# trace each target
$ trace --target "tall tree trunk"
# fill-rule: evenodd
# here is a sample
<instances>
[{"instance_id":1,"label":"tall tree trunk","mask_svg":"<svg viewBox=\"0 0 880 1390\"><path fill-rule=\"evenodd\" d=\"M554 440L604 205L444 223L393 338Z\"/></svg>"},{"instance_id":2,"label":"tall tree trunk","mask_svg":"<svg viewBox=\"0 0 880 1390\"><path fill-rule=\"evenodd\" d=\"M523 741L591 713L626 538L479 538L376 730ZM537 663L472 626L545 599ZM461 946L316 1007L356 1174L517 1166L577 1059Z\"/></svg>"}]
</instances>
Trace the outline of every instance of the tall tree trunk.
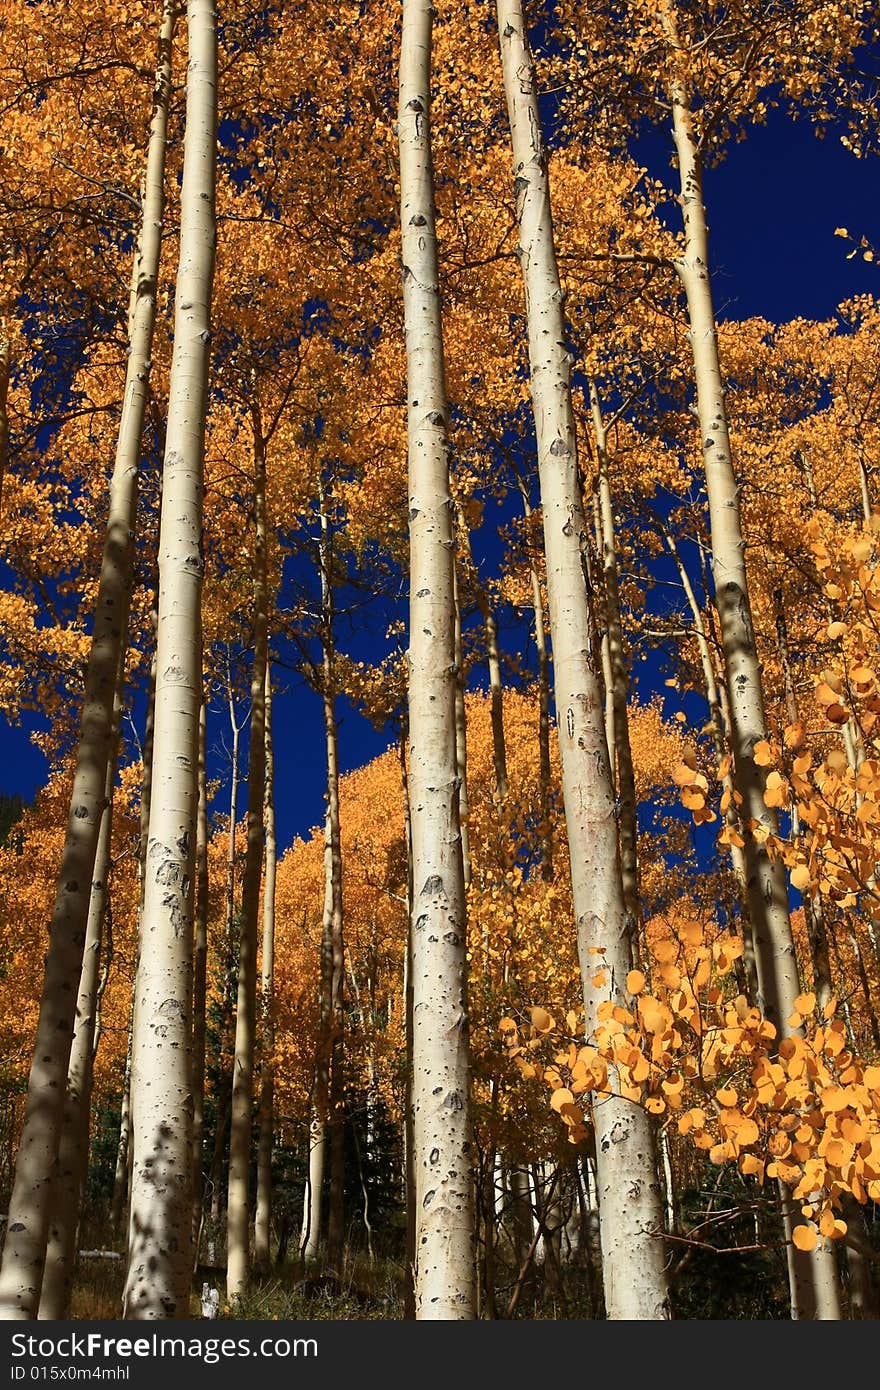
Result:
<instances>
[{"instance_id":1,"label":"tall tree trunk","mask_svg":"<svg viewBox=\"0 0 880 1390\"><path fill-rule=\"evenodd\" d=\"M264 844L265 752L265 696L268 632L268 596L266 558L266 455L256 384L253 380L251 408L254 450L254 517L253 622L254 642L248 760L247 845L243 882L230 1132L230 1146L227 1205L227 1297L232 1306L246 1293L249 1274L249 1184L253 1114L254 1070L256 1035L256 990L259 912Z\"/></svg>"},{"instance_id":2,"label":"tall tree trunk","mask_svg":"<svg viewBox=\"0 0 880 1390\"><path fill-rule=\"evenodd\" d=\"M164 202L165 134L171 79L171 49L177 6L168 0L162 18L138 247L138 284L131 322L122 411L110 488L108 517L87 670L73 787L48 947L36 1038L0 1273L0 1318L25 1319L35 1316L40 1292L48 1231L51 1179L58 1153L76 1005L75 982L79 979L112 738L113 706L120 652L126 641L131 588L138 473L149 376Z\"/></svg>"},{"instance_id":3,"label":"tall tree trunk","mask_svg":"<svg viewBox=\"0 0 880 1390\"><path fill-rule=\"evenodd\" d=\"M415 1303L417 1319L464 1320L473 1318L475 1297L473 1161L466 983L466 912L455 749L454 542L449 476L448 420L437 259L436 223L429 123L433 8L429 0L403 0L398 126L399 132L404 316L407 364L410 567L409 688L410 770L413 875L412 926L414 1160L416 1171Z\"/></svg>"},{"instance_id":4,"label":"tall tree trunk","mask_svg":"<svg viewBox=\"0 0 880 1390\"><path fill-rule=\"evenodd\" d=\"M803 894L804 911L808 934L813 972L813 982L819 1009L824 1009L833 995L829 950L823 905L819 893L813 894L808 891ZM789 724L796 724L800 718L792 671L787 626L781 592L776 592L774 596L775 620L783 678L786 713ZM804 833L796 804L791 812L791 832L794 840ZM787 759L786 774L791 775L790 759Z\"/></svg>"},{"instance_id":5,"label":"tall tree trunk","mask_svg":"<svg viewBox=\"0 0 880 1390\"><path fill-rule=\"evenodd\" d=\"M754 933L761 1006L782 1036L791 1031L788 1021L800 988L788 907L786 874L782 861L771 862L764 845L748 828L753 821L775 836L778 829L776 813L765 805L763 780L754 758L754 745L766 736L763 692L749 598L738 490L732 459L709 270L708 235L702 189L701 157L685 80L676 77L670 91L684 233L684 255L674 264L686 295L696 387L697 407L709 506L714 587L721 631L730 704L736 783L742 797L750 913ZM783 1194L793 1318L839 1319L839 1290L833 1254L826 1244L806 1258L791 1245L791 1204ZM663 11L668 41L673 52L680 49L673 7L667 4Z\"/></svg>"},{"instance_id":6,"label":"tall tree trunk","mask_svg":"<svg viewBox=\"0 0 880 1390\"><path fill-rule=\"evenodd\" d=\"M10 333L4 317L0 322L0 516L2 516L3 496L9 440L8 394L11 364L11 342Z\"/></svg>"},{"instance_id":7,"label":"tall tree trunk","mask_svg":"<svg viewBox=\"0 0 880 1390\"><path fill-rule=\"evenodd\" d=\"M487 592L481 583L472 552L469 529L460 507L457 511L458 534L463 540L463 552L467 561L477 604L483 623L486 658L488 668L493 746L493 761L497 798L501 804L506 800L508 792L508 781L506 747L503 711L503 686L498 638L497 623Z\"/></svg>"},{"instance_id":8,"label":"tall tree trunk","mask_svg":"<svg viewBox=\"0 0 880 1390\"><path fill-rule=\"evenodd\" d=\"M459 783L458 804L462 851L464 882L466 889L471 884L472 874L469 840L469 808L467 762L467 730L465 696L466 675L464 667L461 610L458 574L456 565L453 582L453 597L455 609L454 641L455 663L455 717L457 774Z\"/></svg>"},{"instance_id":9,"label":"tall tree trunk","mask_svg":"<svg viewBox=\"0 0 880 1390\"><path fill-rule=\"evenodd\" d=\"M196 892L194 936L193 983L193 1048L192 1221L195 1263L198 1263L198 1248L202 1214L203 1186L203 1147L205 1084L209 876L208 867L207 765L207 707L203 689L199 727L198 798L196 840Z\"/></svg>"},{"instance_id":10,"label":"tall tree trunk","mask_svg":"<svg viewBox=\"0 0 880 1390\"><path fill-rule=\"evenodd\" d=\"M623 637L613 503L610 482L606 427L595 381L589 378L589 393L598 459L598 497L600 517L601 555L607 615L612 700L614 712L614 747L608 751L616 754L617 773L618 823L622 882L633 961L640 964L642 920L638 852L637 797L628 718L629 677Z\"/></svg>"},{"instance_id":11,"label":"tall tree trunk","mask_svg":"<svg viewBox=\"0 0 880 1390\"><path fill-rule=\"evenodd\" d=\"M272 1194L271 1166L274 1122L274 1007L273 1000L274 978L275 898L277 859L274 796L274 757L271 720L272 704L271 669L267 658L265 692L265 870L263 896L263 921L260 1006L261 1026L261 1080L259 1110L259 1133L257 1163L257 1188L254 1233L254 1266L260 1272L267 1272L270 1261L271 1210Z\"/></svg>"},{"instance_id":12,"label":"tall tree trunk","mask_svg":"<svg viewBox=\"0 0 880 1390\"><path fill-rule=\"evenodd\" d=\"M550 787L551 773L550 750L550 673L545 628L543 599L539 572L530 548L529 568L534 616L534 632L538 665L539 751L539 794L541 819L540 830L542 875L545 882L553 879L553 842L550 809ZM526 481L517 471L517 481L523 504L525 520L528 528L533 512Z\"/></svg>"},{"instance_id":13,"label":"tall tree trunk","mask_svg":"<svg viewBox=\"0 0 880 1390\"><path fill-rule=\"evenodd\" d=\"M127 1038L126 1059L120 1108L120 1127L114 1173L114 1182L111 1203L110 1224L114 1237L121 1233L123 1221L123 1215L128 1184L131 1118L130 1107L131 1055L134 991L136 975L132 991L132 1006L130 1011Z\"/></svg>"},{"instance_id":14,"label":"tall tree trunk","mask_svg":"<svg viewBox=\"0 0 880 1390\"><path fill-rule=\"evenodd\" d=\"M592 559L587 536L587 546L584 557L587 582L592 592L596 592L595 617L598 639L600 643L602 680L604 691L604 717L606 742L610 756L617 747L617 732L615 719L614 676L612 665L608 618L608 600L603 588L597 590L592 571ZM602 555L603 549L601 512L598 494L594 492L592 501L595 540L597 557ZM612 785L617 793L617 775L616 760L612 755L611 760Z\"/></svg>"},{"instance_id":15,"label":"tall tree trunk","mask_svg":"<svg viewBox=\"0 0 880 1390\"><path fill-rule=\"evenodd\" d=\"M621 1003L631 959L620 873L613 789L605 736L594 624L584 574L585 525L577 470L575 430L570 393L570 372L535 74L519 0L498 0L498 27L513 148L515 201L526 300L531 381L543 515L558 732L587 1036L594 1031L599 1003L609 997ZM663 1214L650 1117L640 1108L614 1095L594 1103L606 1306L609 1319L661 1320L669 1316L662 1238Z\"/></svg>"},{"instance_id":16,"label":"tall tree trunk","mask_svg":"<svg viewBox=\"0 0 880 1390\"><path fill-rule=\"evenodd\" d=\"M70 1056L59 1155L52 1188L51 1215L38 1317L42 1319L62 1319L68 1316L76 1254L76 1239L89 1154L90 1115L105 912L107 908L113 820L113 798L122 708L123 659L117 675L117 690L114 713L114 731L105 784L105 804L97 848L83 958L78 991L75 1031Z\"/></svg>"},{"instance_id":17,"label":"tall tree trunk","mask_svg":"<svg viewBox=\"0 0 880 1390\"><path fill-rule=\"evenodd\" d=\"M244 721L240 724L236 713L231 662L227 667L227 703L232 739L230 754L229 821L227 836L226 869L224 891L224 954L220 1027L218 1051L218 1074L214 1144L209 1174L211 1239L215 1241L219 1229L224 1190L222 1179L227 1133L230 1120L232 1084L232 1062L227 1068L226 1059L234 1044L233 1023L233 997L237 992L238 952L235 905L236 881L236 840L239 785L239 753L241 732Z\"/></svg>"},{"instance_id":18,"label":"tall tree trunk","mask_svg":"<svg viewBox=\"0 0 880 1390\"><path fill-rule=\"evenodd\" d=\"M198 733L202 691L200 604L203 567L201 544L204 445L215 234L217 16L211 0L188 0L188 60L179 260L164 467L159 553L160 581L152 796L132 1068L133 1156L128 1263L124 1301L125 1317L150 1320L188 1315L191 1272L191 1045L193 884L197 811Z\"/></svg>"},{"instance_id":19,"label":"tall tree trunk","mask_svg":"<svg viewBox=\"0 0 880 1390\"><path fill-rule=\"evenodd\" d=\"M329 1098L331 1047L330 1024L332 965L332 924L334 893L329 812L325 819L324 870L325 885L320 955L319 1004L318 1037L310 1112L308 1170L304 1200L301 1239L301 1257L305 1264L312 1263L318 1256L322 1230L322 1201L327 1148L327 1117Z\"/></svg>"},{"instance_id":20,"label":"tall tree trunk","mask_svg":"<svg viewBox=\"0 0 880 1390\"><path fill-rule=\"evenodd\" d=\"M702 611L696 597L688 571L672 534L664 524L662 530L667 546L675 562L690 611L699 655L709 713L712 740L716 758L721 767L731 752L730 731L719 689ZM722 779L722 787L728 802L725 821L741 840L742 829L734 795L735 788L730 764ZM729 847L732 868L742 895L743 912L748 913L747 873L742 848L732 841Z\"/></svg>"},{"instance_id":21,"label":"tall tree trunk","mask_svg":"<svg viewBox=\"0 0 880 1390\"><path fill-rule=\"evenodd\" d=\"M331 523L328 509L329 489L322 481L320 487L320 549L322 640L322 674L321 681L327 768L327 819L331 897L329 929L329 981L327 1052L328 1078L327 1107L325 1117L330 1162L327 1223L327 1257L329 1268L341 1276L344 1232L345 1165L344 1088L343 1068L344 1052L344 953L343 874L339 793L339 764L336 713L336 671L334 627L333 554Z\"/></svg>"},{"instance_id":22,"label":"tall tree trunk","mask_svg":"<svg viewBox=\"0 0 880 1390\"><path fill-rule=\"evenodd\" d=\"M411 811L407 762L408 722L405 707L401 714L399 749L402 797L404 810L404 833L407 872L406 883L406 915L407 923L402 980L405 1040L404 1119L404 1147L403 1180L406 1218L404 1273L404 1317L408 1320L416 1319L415 1284L416 1217L413 1097L413 998L412 975L412 909L413 893Z\"/></svg>"}]
</instances>

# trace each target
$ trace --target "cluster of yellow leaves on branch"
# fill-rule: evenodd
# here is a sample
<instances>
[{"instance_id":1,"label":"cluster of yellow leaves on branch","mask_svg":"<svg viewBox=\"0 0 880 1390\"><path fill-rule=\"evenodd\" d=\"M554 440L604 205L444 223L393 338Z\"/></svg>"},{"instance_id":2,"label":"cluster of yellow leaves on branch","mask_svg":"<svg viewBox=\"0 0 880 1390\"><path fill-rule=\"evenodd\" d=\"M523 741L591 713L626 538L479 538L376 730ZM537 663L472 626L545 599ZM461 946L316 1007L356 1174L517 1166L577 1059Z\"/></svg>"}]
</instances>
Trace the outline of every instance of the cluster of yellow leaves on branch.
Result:
<instances>
[{"instance_id":1,"label":"cluster of yellow leaves on branch","mask_svg":"<svg viewBox=\"0 0 880 1390\"><path fill-rule=\"evenodd\" d=\"M819 1238L843 1238L848 1227L837 1214L843 1195L850 1194L860 1202L880 1200L880 1066L865 1063L848 1048L844 1022L837 1017L834 999L819 1013L813 993L801 995L788 1025L803 1032L778 1041L776 1028L735 989L734 973L744 951L741 938L726 932L714 932L695 915L649 923L650 985L644 972L631 970L623 990L599 1005L597 1025L584 1044L582 1019L571 1010L560 1025L546 1008L534 1005L520 1022L506 1016L499 1025L510 1059L524 1078L544 1084L573 1144L587 1138L591 1105L611 1094L621 1095L656 1115L663 1126L673 1125L716 1165L734 1161L743 1175L782 1181L801 1205L803 1219L793 1236L801 1249L811 1249Z\"/></svg>"},{"instance_id":2,"label":"cluster of yellow leaves on branch","mask_svg":"<svg viewBox=\"0 0 880 1390\"><path fill-rule=\"evenodd\" d=\"M880 566L877 559L876 516L870 526L842 534L838 526L833 539L823 535L818 520L810 523L811 548L830 616L824 636L834 649L815 679L814 698L825 732L839 731L840 738L825 739L818 753L810 748L803 723L786 726L781 741L772 738L756 745L755 757L758 764L770 767L765 795L767 803L792 812L807 833L768 841L769 853L781 855L790 869L792 884L802 892L820 893L847 908L858 906L872 917L880 913L880 902L872 886L880 852L880 750L876 742L880 712L880 672L877 667L880 608Z\"/></svg>"},{"instance_id":3,"label":"cluster of yellow leaves on branch","mask_svg":"<svg viewBox=\"0 0 880 1390\"><path fill-rule=\"evenodd\" d=\"M747 829L787 865L792 885L802 893L819 894L845 909L857 906L872 917L880 915L880 896L873 884L880 853L880 668L877 657L880 634L880 561L876 536L880 519L876 516L869 527L853 527L847 534L837 522L832 537L817 518L807 524L812 559L821 583L826 612L816 639L825 645L824 664L813 676L813 705L802 718L754 745L754 760L765 772L764 799L767 806L788 814L788 833L770 834L767 827L753 822ZM709 787L711 769L700 771L696 752L687 749L671 776L680 789L680 800L698 825L715 820ZM727 813L732 803L743 804L738 792L728 785L719 804L726 821L719 834L719 843L743 846L743 837ZM727 757L714 774L721 783L731 768Z\"/></svg>"}]
</instances>

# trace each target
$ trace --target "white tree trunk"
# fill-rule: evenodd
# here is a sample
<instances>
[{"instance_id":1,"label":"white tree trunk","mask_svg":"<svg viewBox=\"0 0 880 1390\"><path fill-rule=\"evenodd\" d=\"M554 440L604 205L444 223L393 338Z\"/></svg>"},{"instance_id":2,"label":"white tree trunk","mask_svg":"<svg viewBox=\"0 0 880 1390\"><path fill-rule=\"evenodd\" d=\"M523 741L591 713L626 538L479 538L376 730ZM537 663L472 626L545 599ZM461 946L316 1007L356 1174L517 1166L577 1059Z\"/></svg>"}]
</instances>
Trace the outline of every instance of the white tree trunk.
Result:
<instances>
[{"instance_id":1,"label":"white tree trunk","mask_svg":"<svg viewBox=\"0 0 880 1390\"><path fill-rule=\"evenodd\" d=\"M59 1156L52 1188L52 1209L38 1315L40 1319L64 1319L68 1314L76 1255L76 1239L89 1154L90 1114L103 930L108 900L113 814L113 797L122 706L123 664L120 660L114 716L114 731L105 784L105 803L95 861L85 945L78 990L75 1032L70 1054Z\"/></svg>"},{"instance_id":2,"label":"white tree trunk","mask_svg":"<svg viewBox=\"0 0 880 1390\"><path fill-rule=\"evenodd\" d=\"M227 1209L227 1296L231 1306L245 1294L249 1273L249 1192L256 1029L256 986L259 906L264 845L263 824L265 785L265 694L268 628L266 557L266 471L265 444L256 394L253 400L255 540L253 594L254 653L251 686L251 718L249 735L246 861L243 882L231 1114Z\"/></svg>"},{"instance_id":3,"label":"white tree trunk","mask_svg":"<svg viewBox=\"0 0 880 1390\"><path fill-rule=\"evenodd\" d=\"M703 198L701 156L685 80L674 79L670 92L685 244L675 267L686 294L699 423L710 516L713 579L725 658L736 784L743 800L747 881L761 1008L783 1036L792 1031L788 1023L800 986L789 912L786 875L782 861L771 862L763 844L749 830L750 821L763 826L772 836L778 833L777 813L765 805L763 777L754 759L754 744L767 737L762 682L750 606L737 481L734 473L709 270L708 231ZM793 1318L839 1319L840 1315L838 1281L833 1253L826 1243L806 1258L789 1243L793 1221L791 1203L781 1194L786 1232ZM680 48L672 9L666 12L665 26L671 49Z\"/></svg>"},{"instance_id":4,"label":"white tree trunk","mask_svg":"<svg viewBox=\"0 0 880 1390\"><path fill-rule=\"evenodd\" d=\"M122 410L110 488L108 516L85 687L75 773L48 948L35 1045L0 1273L0 1318L34 1318L40 1294L48 1231L51 1179L58 1152L77 995L97 846L105 800L105 777L112 739L112 712L120 652L127 635L138 475L154 325L163 210L167 110L171 83L171 52L176 10L170 0L163 12L137 256L137 282L130 315L129 346Z\"/></svg>"},{"instance_id":5,"label":"white tree trunk","mask_svg":"<svg viewBox=\"0 0 880 1390\"><path fill-rule=\"evenodd\" d=\"M124 1298L124 1317L148 1320L188 1316L191 1273L191 1049L193 884L198 794L197 781L199 719L202 694L200 602L203 570L201 543L204 445L215 235L217 17L211 0L188 0L189 50L180 238L159 546L159 597L152 790L132 1064L133 1155L127 1277Z\"/></svg>"},{"instance_id":6,"label":"white tree trunk","mask_svg":"<svg viewBox=\"0 0 880 1390\"><path fill-rule=\"evenodd\" d=\"M429 117L433 10L429 0L403 0L398 121L399 125L403 291L407 365L410 561L409 706L412 853L413 1115L416 1185L415 1298L417 1319L460 1320L473 1318L475 1302L473 1161L466 986L466 920L455 740L454 543L447 432L448 420L440 307Z\"/></svg>"},{"instance_id":7,"label":"white tree trunk","mask_svg":"<svg viewBox=\"0 0 880 1390\"><path fill-rule=\"evenodd\" d=\"M632 956L635 964L641 964L641 936L642 922L638 852L637 795L630 737L628 704L629 674L624 646L613 501L611 490L607 444L607 430L595 381L590 378L589 389L598 460L598 484L599 540L603 573L607 624L608 657L610 669L610 692L613 715L614 741L609 744L609 755L617 761L615 782L618 802L618 833L620 849L622 882Z\"/></svg>"},{"instance_id":8,"label":"white tree trunk","mask_svg":"<svg viewBox=\"0 0 880 1390\"><path fill-rule=\"evenodd\" d=\"M265 684L265 793L264 814L265 836L265 874L264 878L260 1009L261 1027L261 1077L256 1201L254 1231L254 1261L257 1270L268 1271L270 1261L271 1199L272 1191L271 1168L274 1114L274 1013L273 1008L276 874L277 862L274 797L274 754L271 723L272 696L270 663L267 656Z\"/></svg>"},{"instance_id":9,"label":"white tree trunk","mask_svg":"<svg viewBox=\"0 0 880 1390\"><path fill-rule=\"evenodd\" d=\"M577 471L575 432L570 395L570 371L535 76L519 0L498 0L498 21L505 88L512 135L519 255L525 286L531 378L543 515L558 734L587 1034L593 1033L599 1003L610 997L621 1002L631 960L619 863L614 797L605 732L595 626L586 587L582 556L587 539ZM645 1110L612 1096L594 1104L605 1299L608 1319L662 1320L670 1316L664 1265L662 1196L656 1166L651 1121Z\"/></svg>"},{"instance_id":10,"label":"white tree trunk","mask_svg":"<svg viewBox=\"0 0 880 1390\"><path fill-rule=\"evenodd\" d=\"M192 1224L194 1245L194 1263L198 1263L200 1229L202 1224L206 1025L209 890L207 788L207 707L203 692L200 712L199 733L198 801L196 841L196 864L193 979L193 1041Z\"/></svg>"}]
</instances>

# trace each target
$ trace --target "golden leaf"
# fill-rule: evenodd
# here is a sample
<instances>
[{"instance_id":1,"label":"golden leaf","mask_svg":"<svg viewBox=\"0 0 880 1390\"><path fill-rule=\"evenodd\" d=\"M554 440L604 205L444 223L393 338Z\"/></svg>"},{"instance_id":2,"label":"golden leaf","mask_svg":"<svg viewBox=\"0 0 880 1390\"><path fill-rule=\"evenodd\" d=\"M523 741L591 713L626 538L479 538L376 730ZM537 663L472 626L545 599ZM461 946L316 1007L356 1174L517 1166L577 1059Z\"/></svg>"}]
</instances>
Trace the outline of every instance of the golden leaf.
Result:
<instances>
[{"instance_id":1,"label":"golden leaf","mask_svg":"<svg viewBox=\"0 0 880 1390\"><path fill-rule=\"evenodd\" d=\"M795 1246L799 1249L805 1252L809 1252L816 1248L817 1240L816 1231L811 1227L803 1225L797 1225L792 1232L792 1239Z\"/></svg>"}]
</instances>

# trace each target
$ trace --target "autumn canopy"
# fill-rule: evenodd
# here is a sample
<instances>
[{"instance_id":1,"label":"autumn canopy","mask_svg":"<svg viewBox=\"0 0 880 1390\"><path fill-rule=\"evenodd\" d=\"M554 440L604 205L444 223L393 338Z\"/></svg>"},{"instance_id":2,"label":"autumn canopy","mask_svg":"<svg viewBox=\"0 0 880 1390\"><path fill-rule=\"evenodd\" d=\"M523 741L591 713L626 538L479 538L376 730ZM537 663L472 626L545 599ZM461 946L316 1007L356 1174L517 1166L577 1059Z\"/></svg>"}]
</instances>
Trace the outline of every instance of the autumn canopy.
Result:
<instances>
[{"instance_id":1,"label":"autumn canopy","mask_svg":"<svg viewBox=\"0 0 880 1390\"><path fill-rule=\"evenodd\" d=\"M800 149L817 134L855 171L876 157L879 122L875 0L604 0L585 5L284 0L138 0L99 10L81 0L0 1L0 705L9 760L0 790L0 1318L182 1319L225 1318L857 1320L880 1317L880 310L871 226L839 226L832 189L818 190L829 282L851 285L816 318L742 316L718 287L711 191L733 146L743 169L771 126ZM760 303L768 210L753 198L753 296ZM24 785L27 738L39 756L38 787Z\"/></svg>"}]
</instances>

